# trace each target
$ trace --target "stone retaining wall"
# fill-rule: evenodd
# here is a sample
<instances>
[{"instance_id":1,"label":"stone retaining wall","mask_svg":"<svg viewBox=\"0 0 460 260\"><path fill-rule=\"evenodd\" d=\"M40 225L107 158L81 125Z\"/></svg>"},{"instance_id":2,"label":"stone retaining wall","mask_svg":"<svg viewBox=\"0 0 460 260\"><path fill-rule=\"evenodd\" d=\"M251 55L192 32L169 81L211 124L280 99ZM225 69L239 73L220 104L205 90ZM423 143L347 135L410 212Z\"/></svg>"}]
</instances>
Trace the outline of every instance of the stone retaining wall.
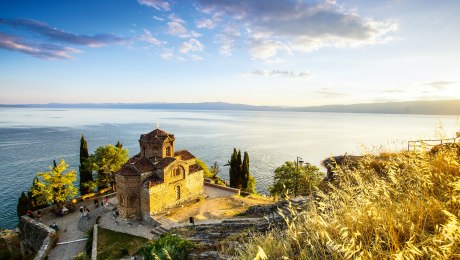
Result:
<instances>
[{"instance_id":1,"label":"stone retaining wall","mask_svg":"<svg viewBox=\"0 0 460 260\"><path fill-rule=\"evenodd\" d=\"M235 193L235 195L240 195L240 189L238 189L230 187L223 186L219 185L206 182L204 182L204 185L219 189L220 189L231 192Z\"/></svg>"},{"instance_id":2,"label":"stone retaining wall","mask_svg":"<svg viewBox=\"0 0 460 260\"><path fill-rule=\"evenodd\" d=\"M19 223L19 228L21 232L21 242L26 252L24 253L31 252L37 252L35 259L38 260L45 259L46 256L51 248L51 247L56 240L56 231L41 223L27 216L21 216Z\"/></svg>"},{"instance_id":3,"label":"stone retaining wall","mask_svg":"<svg viewBox=\"0 0 460 260\"><path fill-rule=\"evenodd\" d=\"M95 224L93 230L93 236L92 247L91 256L91 260L97 260L97 252L98 234L98 226L99 225Z\"/></svg>"}]
</instances>

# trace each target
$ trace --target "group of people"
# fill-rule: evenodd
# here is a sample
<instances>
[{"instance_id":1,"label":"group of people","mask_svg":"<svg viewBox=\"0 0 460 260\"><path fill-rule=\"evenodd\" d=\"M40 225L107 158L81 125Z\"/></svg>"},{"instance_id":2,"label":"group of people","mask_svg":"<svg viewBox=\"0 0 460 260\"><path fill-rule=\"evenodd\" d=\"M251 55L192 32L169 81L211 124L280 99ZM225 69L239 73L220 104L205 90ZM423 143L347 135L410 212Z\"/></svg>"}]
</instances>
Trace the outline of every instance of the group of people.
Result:
<instances>
[{"instance_id":1,"label":"group of people","mask_svg":"<svg viewBox=\"0 0 460 260\"><path fill-rule=\"evenodd\" d=\"M87 220L91 219L90 212L90 210L85 206L81 206L80 209L80 218L86 218L86 220ZM108 205L108 196L104 197L102 202L102 206L107 207ZM95 198L94 203L95 208L98 208L100 205L98 200L96 199Z\"/></svg>"},{"instance_id":2,"label":"group of people","mask_svg":"<svg viewBox=\"0 0 460 260\"><path fill-rule=\"evenodd\" d=\"M32 211L33 210L28 210L26 213L27 216L31 218L37 219L39 221L42 215L41 211L39 209L36 213L35 215Z\"/></svg>"},{"instance_id":3,"label":"group of people","mask_svg":"<svg viewBox=\"0 0 460 260\"><path fill-rule=\"evenodd\" d=\"M88 221L91 217L90 214L90 210L85 206L81 206L80 209L80 218L84 218L85 217Z\"/></svg>"}]
</instances>

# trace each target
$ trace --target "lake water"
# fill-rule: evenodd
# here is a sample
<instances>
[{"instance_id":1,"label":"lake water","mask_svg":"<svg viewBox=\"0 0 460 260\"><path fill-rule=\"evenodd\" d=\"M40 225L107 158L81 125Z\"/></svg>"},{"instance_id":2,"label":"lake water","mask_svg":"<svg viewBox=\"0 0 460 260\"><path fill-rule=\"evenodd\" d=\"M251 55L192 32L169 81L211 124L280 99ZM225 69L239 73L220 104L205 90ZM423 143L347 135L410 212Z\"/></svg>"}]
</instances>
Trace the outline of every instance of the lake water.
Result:
<instances>
[{"instance_id":1,"label":"lake water","mask_svg":"<svg viewBox=\"0 0 460 260\"><path fill-rule=\"evenodd\" d=\"M436 137L442 124L444 134L450 137L458 130L457 116L449 116L323 113L291 112L203 111L104 109L54 109L0 108L0 227L14 228L17 222L16 211L17 197L29 188L36 173L42 171L47 171L53 160L63 159L70 165L70 169L78 170L79 154L79 141L82 134L87 138L90 152L101 145L114 144L119 140L128 149L131 156L139 152L138 141L140 134L150 132L159 123L161 129L176 135L176 149L187 149L210 165L216 160L222 169L220 176L228 180L228 168L223 166L230 158L233 147L249 152L251 173L257 178L257 192L266 193L272 179L274 169L288 160L295 160L298 155L306 161L318 166L322 160L332 155L361 153L363 149L373 151L380 149L398 150L407 148L407 140L431 138Z\"/></svg>"}]
</instances>

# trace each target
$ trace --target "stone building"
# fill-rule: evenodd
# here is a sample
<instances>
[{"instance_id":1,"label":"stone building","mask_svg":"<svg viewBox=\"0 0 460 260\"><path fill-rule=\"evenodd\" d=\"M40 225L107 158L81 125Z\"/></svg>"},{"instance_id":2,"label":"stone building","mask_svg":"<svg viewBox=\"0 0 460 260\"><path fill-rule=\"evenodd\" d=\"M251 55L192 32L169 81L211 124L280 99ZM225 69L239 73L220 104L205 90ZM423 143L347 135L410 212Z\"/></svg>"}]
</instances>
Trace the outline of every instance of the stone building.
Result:
<instances>
[{"instance_id":1,"label":"stone building","mask_svg":"<svg viewBox=\"0 0 460 260\"><path fill-rule=\"evenodd\" d=\"M143 219L147 221L151 220L151 216L165 210L166 209L197 198L203 195L203 170L200 166L196 165L196 157L186 150L174 151L175 138L173 134L169 134L159 129L156 129L151 132L140 136L140 153L131 158L115 175L120 216L125 219L138 220Z\"/></svg>"}]
</instances>

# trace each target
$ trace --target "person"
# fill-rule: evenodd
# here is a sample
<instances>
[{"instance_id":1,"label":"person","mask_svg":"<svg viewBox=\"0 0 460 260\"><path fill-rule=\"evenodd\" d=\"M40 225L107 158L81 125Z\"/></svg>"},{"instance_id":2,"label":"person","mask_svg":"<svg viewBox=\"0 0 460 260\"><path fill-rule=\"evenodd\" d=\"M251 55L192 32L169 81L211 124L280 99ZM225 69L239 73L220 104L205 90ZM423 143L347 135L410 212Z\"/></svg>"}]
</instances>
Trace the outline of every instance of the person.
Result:
<instances>
[{"instance_id":1,"label":"person","mask_svg":"<svg viewBox=\"0 0 460 260\"><path fill-rule=\"evenodd\" d=\"M36 219L39 220L40 220L42 215L41 212L42 211L37 211L36 215Z\"/></svg>"},{"instance_id":2,"label":"person","mask_svg":"<svg viewBox=\"0 0 460 260\"><path fill-rule=\"evenodd\" d=\"M83 218L84 216L84 210L83 206L80 206L80 218Z\"/></svg>"},{"instance_id":3,"label":"person","mask_svg":"<svg viewBox=\"0 0 460 260\"><path fill-rule=\"evenodd\" d=\"M94 202L95 208L98 208L99 207L99 203L97 199L95 199Z\"/></svg>"},{"instance_id":4,"label":"person","mask_svg":"<svg viewBox=\"0 0 460 260\"><path fill-rule=\"evenodd\" d=\"M103 200L104 206L104 207L108 207L108 198L106 195Z\"/></svg>"},{"instance_id":5,"label":"person","mask_svg":"<svg viewBox=\"0 0 460 260\"><path fill-rule=\"evenodd\" d=\"M31 210L27 210L26 215L31 218L33 218L33 212Z\"/></svg>"},{"instance_id":6,"label":"person","mask_svg":"<svg viewBox=\"0 0 460 260\"><path fill-rule=\"evenodd\" d=\"M62 209L62 214L64 215L68 213L68 208L64 205Z\"/></svg>"},{"instance_id":7,"label":"person","mask_svg":"<svg viewBox=\"0 0 460 260\"><path fill-rule=\"evenodd\" d=\"M57 223L55 222L51 225L50 226L51 228L57 231L59 230L59 227Z\"/></svg>"},{"instance_id":8,"label":"person","mask_svg":"<svg viewBox=\"0 0 460 260\"><path fill-rule=\"evenodd\" d=\"M87 207L85 211L87 220L88 222L91 218L90 213L90 211Z\"/></svg>"}]
</instances>

